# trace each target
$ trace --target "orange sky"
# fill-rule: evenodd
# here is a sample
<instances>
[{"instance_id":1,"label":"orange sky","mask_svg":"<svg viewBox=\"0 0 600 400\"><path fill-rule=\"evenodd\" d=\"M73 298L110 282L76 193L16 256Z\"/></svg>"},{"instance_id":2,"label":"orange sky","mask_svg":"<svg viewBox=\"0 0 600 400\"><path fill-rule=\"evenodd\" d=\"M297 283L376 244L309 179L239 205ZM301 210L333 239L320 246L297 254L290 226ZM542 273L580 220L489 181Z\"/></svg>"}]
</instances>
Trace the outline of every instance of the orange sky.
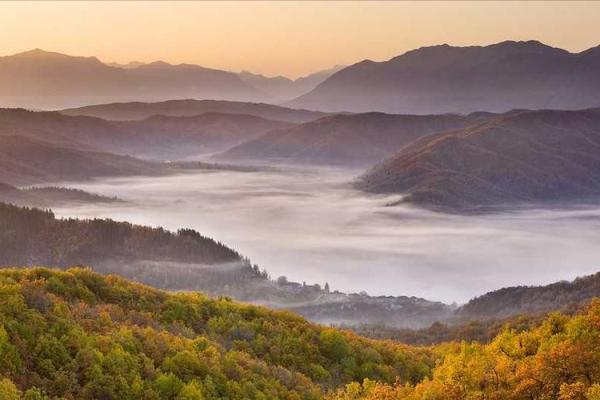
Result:
<instances>
[{"instance_id":1,"label":"orange sky","mask_svg":"<svg viewBox=\"0 0 600 400\"><path fill-rule=\"evenodd\" d=\"M487 44L509 39L535 39L576 52L600 44L600 2L418 2L217 2L66 2L0 2L0 54L7 55L34 48L63 52L72 55L97 56L104 61L151 61L160 59L174 63L187 62L215 68L237 71L244 69L269 75L283 74L294 77L339 64L349 64L365 59L384 60L416 47L445 43L457 45Z\"/></svg>"}]
</instances>

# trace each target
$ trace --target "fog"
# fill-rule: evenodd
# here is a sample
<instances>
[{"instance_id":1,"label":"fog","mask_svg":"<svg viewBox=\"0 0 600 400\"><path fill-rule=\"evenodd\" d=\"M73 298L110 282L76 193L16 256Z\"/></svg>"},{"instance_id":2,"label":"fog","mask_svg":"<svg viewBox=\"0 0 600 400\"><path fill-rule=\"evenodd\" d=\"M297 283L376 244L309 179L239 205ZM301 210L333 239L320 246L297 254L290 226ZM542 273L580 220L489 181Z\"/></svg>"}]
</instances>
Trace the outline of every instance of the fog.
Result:
<instances>
[{"instance_id":1,"label":"fog","mask_svg":"<svg viewBox=\"0 0 600 400\"><path fill-rule=\"evenodd\" d=\"M56 216L83 217L106 217L175 230L184 227L193 228L230 246L268 270L273 278L282 275L299 282L329 284L334 289L351 292L367 291L370 295L411 295L448 302L463 302L484 292L512 285L544 284L600 271L600 208L579 208L572 210L529 210L493 215L463 216L442 214L407 206L387 207L399 196L372 196L353 190L348 183L359 171L317 168L289 169L256 172L212 171L158 178L123 178L64 185L123 199L129 203L83 205L55 209Z\"/></svg>"}]
</instances>

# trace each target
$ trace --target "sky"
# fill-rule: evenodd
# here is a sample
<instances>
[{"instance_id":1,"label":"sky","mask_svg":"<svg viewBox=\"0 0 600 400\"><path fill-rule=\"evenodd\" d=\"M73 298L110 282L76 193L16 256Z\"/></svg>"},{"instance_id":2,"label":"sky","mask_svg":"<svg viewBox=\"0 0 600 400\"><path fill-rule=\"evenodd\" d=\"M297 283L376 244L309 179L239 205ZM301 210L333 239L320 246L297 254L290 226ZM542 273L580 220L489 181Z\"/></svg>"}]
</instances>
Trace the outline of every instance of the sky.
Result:
<instances>
[{"instance_id":1,"label":"sky","mask_svg":"<svg viewBox=\"0 0 600 400\"><path fill-rule=\"evenodd\" d=\"M577 52L600 44L600 2L492 2L297 2L291 1L269 2L108 2L47 1L43 2L0 2L0 55L8 55L36 48L83 56L95 56L106 62L152 61L161 60L173 63L189 63L233 71L247 70L271 76L282 75L294 78L337 65L347 65L366 59L381 61L418 47L447 43L453 45L484 45L506 40L539 40L550 45Z\"/></svg>"}]
</instances>

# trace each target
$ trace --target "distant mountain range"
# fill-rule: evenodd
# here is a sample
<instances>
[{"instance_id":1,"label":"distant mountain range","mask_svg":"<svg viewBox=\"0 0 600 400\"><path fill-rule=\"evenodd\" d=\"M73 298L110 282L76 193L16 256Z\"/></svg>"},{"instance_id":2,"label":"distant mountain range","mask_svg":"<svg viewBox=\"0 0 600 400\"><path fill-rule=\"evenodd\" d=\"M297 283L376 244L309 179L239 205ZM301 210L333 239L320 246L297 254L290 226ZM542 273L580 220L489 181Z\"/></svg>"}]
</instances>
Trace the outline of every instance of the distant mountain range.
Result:
<instances>
[{"instance_id":1,"label":"distant mountain range","mask_svg":"<svg viewBox=\"0 0 600 400\"><path fill-rule=\"evenodd\" d=\"M284 76L279 76L269 77L247 71L243 71L237 74L242 81L269 96L272 101L278 101L291 100L310 91L334 73L344 68L344 66L337 65L331 68L318 71L296 79L291 79ZM106 63L110 66L125 69L134 69L146 66L147 63L134 61L125 64L115 63Z\"/></svg>"},{"instance_id":2,"label":"distant mountain range","mask_svg":"<svg viewBox=\"0 0 600 400\"><path fill-rule=\"evenodd\" d=\"M0 58L0 107L23 107L33 109L55 109L121 101L159 101L175 99L203 99L248 101L273 103L292 99L309 91L342 67L336 67L293 80L282 77L271 78L247 72L238 73L208 68L191 64L171 64L161 61L149 63L132 62L127 64L104 63L94 57L78 57L35 49L30 51Z\"/></svg>"},{"instance_id":3,"label":"distant mountain range","mask_svg":"<svg viewBox=\"0 0 600 400\"><path fill-rule=\"evenodd\" d=\"M575 54L534 41L519 42L508 41L488 46L455 47L446 45L427 47L413 50L384 62L363 61L345 68L334 74L310 92L288 103L289 106L332 112L342 111L353 112L381 111L390 113L411 114L470 113L476 111L505 112L512 109L580 109L600 106L600 46Z\"/></svg>"},{"instance_id":4,"label":"distant mountain range","mask_svg":"<svg viewBox=\"0 0 600 400\"><path fill-rule=\"evenodd\" d=\"M280 103L284 101L291 107L330 112L365 112L376 111L399 114L416 114L471 113L477 111L504 112L514 109L580 109L600 106L600 46L578 53L572 53L534 41L507 41L488 46L455 47L447 45L425 47L411 51L383 62L363 61L347 67L338 66L294 80L283 77L267 77L249 72L236 73L187 64L174 65L161 61L149 63L132 62L127 64L103 63L94 57L76 57L37 49L0 58L0 106L39 109L55 109L102 103L139 101L152 102L176 99L204 99Z\"/></svg>"},{"instance_id":5,"label":"distant mountain range","mask_svg":"<svg viewBox=\"0 0 600 400\"><path fill-rule=\"evenodd\" d=\"M429 207L458 211L536 203L561 204L566 201L597 201L600 197L600 108L580 111L516 111L501 115L487 117L485 121L465 128L423 137L400 150L397 154L373 168L361 177L356 186L364 190L377 193L400 193L406 195L406 201Z\"/></svg>"},{"instance_id":6,"label":"distant mountain range","mask_svg":"<svg viewBox=\"0 0 600 400\"><path fill-rule=\"evenodd\" d=\"M106 65L94 57L75 57L36 49L28 52L0 58L0 106L54 109L119 101L156 101L181 98L250 100L268 100L269 96L242 81L237 74L188 64L173 65L161 62L140 65L133 68L123 68Z\"/></svg>"},{"instance_id":7,"label":"distant mountain range","mask_svg":"<svg viewBox=\"0 0 600 400\"><path fill-rule=\"evenodd\" d=\"M183 100L160 103L131 103L100 105L56 112L34 112L21 109L0 109L0 139L6 141L29 140L37 146L41 159L48 161L61 154L57 149L115 156L110 153L162 160L177 161L204 154L229 163L248 162L299 164L320 164L369 169L355 183L357 188L371 193L395 193L405 195L403 201L434 209L456 212L482 211L537 204L562 204L566 201L596 202L600 197L600 109L569 111L544 110L538 111L515 110L502 114L479 112L466 115L395 115L376 113L326 115L264 104ZM32 171L23 152L20 167L11 164L1 173L0 181L11 184L21 184L51 182L58 178L73 179L63 159L65 176L50 173L47 178L35 178L36 174L45 175L45 170ZM137 166L125 173L119 167L107 175L142 174L149 164L142 166L139 159L123 158L115 165ZM95 176L106 176L107 164L98 166ZM250 114L233 114L207 110L246 112ZM94 115L122 120L104 120ZM90 165L81 170L91 171L95 168ZM303 120L308 122L294 123L288 120Z\"/></svg>"}]
</instances>

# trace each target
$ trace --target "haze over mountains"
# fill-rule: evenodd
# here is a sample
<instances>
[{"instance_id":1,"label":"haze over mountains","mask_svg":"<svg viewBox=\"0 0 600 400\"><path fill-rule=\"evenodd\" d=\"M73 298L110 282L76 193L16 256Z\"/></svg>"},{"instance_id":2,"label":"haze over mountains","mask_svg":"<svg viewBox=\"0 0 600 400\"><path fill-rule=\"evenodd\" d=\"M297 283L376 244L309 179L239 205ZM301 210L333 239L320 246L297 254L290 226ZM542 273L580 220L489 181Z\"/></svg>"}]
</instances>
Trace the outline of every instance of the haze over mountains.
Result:
<instances>
[{"instance_id":1,"label":"haze over mountains","mask_svg":"<svg viewBox=\"0 0 600 400\"><path fill-rule=\"evenodd\" d=\"M242 161L246 160L277 161L288 163L312 163L330 165L355 166L365 167L373 164L392 154L403 146L420 137L434 133L464 127L478 119L478 117L465 117L457 115L431 115L427 116L395 115L376 113L366 113L362 114L327 116L311 122L267 133L255 139L243 143L218 156L219 159Z\"/></svg>"},{"instance_id":2,"label":"haze over mountains","mask_svg":"<svg viewBox=\"0 0 600 400\"><path fill-rule=\"evenodd\" d=\"M75 57L36 49L28 52L0 58L0 104L5 107L49 108L53 109L118 101L150 100L155 101L177 98L207 98L212 99L263 100L268 97L256 89L243 82L236 74L187 64L173 65L162 62L141 65L137 68L125 69L104 64L94 57Z\"/></svg>"},{"instance_id":3,"label":"haze over mountains","mask_svg":"<svg viewBox=\"0 0 600 400\"><path fill-rule=\"evenodd\" d=\"M131 157L99 152L78 150L73 148L63 147L23 136L0 136L0 182L12 185L28 185L64 181L87 180L96 177L142 175L154 176L167 174L169 170L167 166L152 162L144 161Z\"/></svg>"},{"instance_id":4,"label":"haze over mountains","mask_svg":"<svg viewBox=\"0 0 600 400\"><path fill-rule=\"evenodd\" d=\"M6 135L31 137L38 140L76 149L109 152L163 160L179 159L200 154L221 151L247 140L252 139L268 131L289 126L287 122L274 121L251 115L218 113L212 112L186 117L155 115L142 120L126 121L109 121L95 117L63 115L57 112L34 112L21 109L0 109L0 137Z\"/></svg>"},{"instance_id":5,"label":"haze over mountains","mask_svg":"<svg viewBox=\"0 0 600 400\"><path fill-rule=\"evenodd\" d=\"M455 47L446 45L426 47L410 51L384 62L363 61L347 67L338 66L294 80L283 77L267 77L245 71L239 74L188 64L173 65L160 61L151 63L105 64L93 57L74 57L38 49L0 58L0 106L55 109L113 102L138 101L157 101L177 99L204 99L280 103L287 100L290 107L329 112L363 112L376 111L401 114L471 113L477 111L504 112L514 109L580 109L600 106L600 79L597 72L600 68L600 46L575 54L534 41L506 41L488 46Z\"/></svg>"},{"instance_id":6,"label":"haze over mountains","mask_svg":"<svg viewBox=\"0 0 600 400\"><path fill-rule=\"evenodd\" d=\"M376 113L325 115L264 104L184 100L160 103L121 103L93 106L59 112L33 112L20 109L0 110L0 138L15 145L17 139L38 151L45 148L44 160L50 160L49 154L60 155L67 149L97 154L112 153L161 160L175 161L215 153L216 159L230 163L252 163L317 164L364 168L373 167L360 178L355 187L368 192L402 194L406 201L431 208L463 211L508 205L541 203L556 204L569 200L596 201L600 193L598 148L600 141L600 119L598 109L574 111L513 111L502 114L480 112L467 115L395 115ZM5 183L14 184L42 183L49 177L59 178L51 167L47 173L27 166L24 173L16 173L16 157L27 163L27 153L5 154L5 163L12 156L11 165L3 173ZM98 176L155 173L164 168L132 159L119 159L116 169L98 165L86 167L87 177ZM242 111L255 114L209 112L205 110ZM77 114L85 114L126 120L109 120ZM293 123L284 120L303 120L309 122Z\"/></svg>"},{"instance_id":7,"label":"haze over mountains","mask_svg":"<svg viewBox=\"0 0 600 400\"><path fill-rule=\"evenodd\" d=\"M507 41L488 46L455 47L446 45L426 47L413 50L384 62L363 61L337 72L310 92L288 103L289 106L333 112L339 111L358 112L379 111L391 113L412 114L467 113L478 111L504 112L513 109L580 109L600 106L600 46L578 53L572 53L534 41L519 42Z\"/></svg>"}]
</instances>

